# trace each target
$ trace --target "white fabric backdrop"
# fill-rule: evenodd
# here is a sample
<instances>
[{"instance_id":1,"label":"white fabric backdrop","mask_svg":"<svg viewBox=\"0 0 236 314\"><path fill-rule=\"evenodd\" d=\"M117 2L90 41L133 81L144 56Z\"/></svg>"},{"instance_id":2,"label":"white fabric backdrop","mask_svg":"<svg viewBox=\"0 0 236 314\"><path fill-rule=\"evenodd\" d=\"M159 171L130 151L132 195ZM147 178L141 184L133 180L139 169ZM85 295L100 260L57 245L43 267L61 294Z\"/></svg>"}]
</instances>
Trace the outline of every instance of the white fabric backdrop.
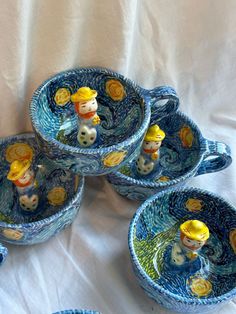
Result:
<instances>
[{"instance_id":1,"label":"white fabric backdrop","mask_svg":"<svg viewBox=\"0 0 236 314\"><path fill-rule=\"evenodd\" d=\"M167 0L83 0L79 1L41 0L0 0L0 88L1 94L0 113L0 136L14 134L31 129L28 113L28 105L34 89L45 79L62 70L80 66L100 66L110 68L127 76L146 88L152 88L159 85L172 85L178 92L181 102L180 108L197 122L205 137L226 142L231 146L234 158L236 154L235 138L236 118L235 100L236 96L236 1L184 0L175 1ZM146 296L138 285L132 272L127 245L127 233L129 221L139 204L122 198L114 192L104 178L87 178L85 195L80 212L73 225L46 243L29 247L9 246L9 258L1 269L0 284L0 313L22 314L20 313L49 314L59 309L78 308L90 308L99 310L104 314L112 313L117 314L168 313ZM222 172L195 178L190 184L218 193L236 205L236 162ZM236 304L232 302L217 313L232 314L236 312Z\"/></svg>"}]
</instances>

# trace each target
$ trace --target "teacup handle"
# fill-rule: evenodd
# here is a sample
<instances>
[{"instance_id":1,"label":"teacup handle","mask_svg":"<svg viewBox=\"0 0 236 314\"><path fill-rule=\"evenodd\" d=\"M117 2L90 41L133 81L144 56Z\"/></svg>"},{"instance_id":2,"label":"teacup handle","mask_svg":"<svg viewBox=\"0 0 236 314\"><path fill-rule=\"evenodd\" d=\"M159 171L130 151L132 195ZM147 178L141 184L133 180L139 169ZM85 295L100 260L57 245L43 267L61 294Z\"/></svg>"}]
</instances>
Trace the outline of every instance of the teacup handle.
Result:
<instances>
[{"instance_id":1,"label":"teacup handle","mask_svg":"<svg viewBox=\"0 0 236 314\"><path fill-rule=\"evenodd\" d=\"M151 117L150 124L157 122L157 121L166 116L177 111L177 110L179 106L179 99L176 92L172 87L168 86L161 86L150 90L147 90L143 89L143 96L146 101L150 103L151 107ZM163 100L168 100L164 102L163 101Z\"/></svg>"},{"instance_id":2,"label":"teacup handle","mask_svg":"<svg viewBox=\"0 0 236 314\"><path fill-rule=\"evenodd\" d=\"M8 252L7 248L5 247L0 243L0 265L4 262L7 256Z\"/></svg>"},{"instance_id":3,"label":"teacup handle","mask_svg":"<svg viewBox=\"0 0 236 314\"><path fill-rule=\"evenodd\" d=\"M220 171L226 168L231 164L232 160L230 147L224 143L216 141L208 140L206 138L206 150L205 152L203 161L202 161L200 166L195 175L196 176L201 175L206 173L210 173Z\"/></svg>"}]
</instances>

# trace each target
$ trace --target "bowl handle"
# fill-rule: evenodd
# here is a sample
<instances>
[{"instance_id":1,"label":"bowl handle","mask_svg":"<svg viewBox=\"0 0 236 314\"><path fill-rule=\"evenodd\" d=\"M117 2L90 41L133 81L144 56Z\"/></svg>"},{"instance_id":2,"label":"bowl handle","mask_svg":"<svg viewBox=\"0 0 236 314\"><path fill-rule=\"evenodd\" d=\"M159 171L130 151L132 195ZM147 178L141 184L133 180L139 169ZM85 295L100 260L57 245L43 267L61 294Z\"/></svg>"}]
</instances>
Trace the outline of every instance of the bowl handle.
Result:
<instances>
[{"instance_id":1,"label":"bowl handle","mask_svg":"<svg viewBox=\"0 0 236 314\"><path fill-rule=\"evenodd\" d=\"M204 156L204 158L199 167L195 176L201 175L206 173L210 173L220 171L226 168L231 164L232 160L230 147L224 143L216 141L205 139L206 141L206 150Z\"/></svg>"},{"instance_id":2,"label":"bowl handle","mask_svg":"<svg viewBox=\"0 0 236 314\"><path fill-rule=\"evenodd\" d=\"M166 116L177 111L177 110L179 106L179 99L176 92L172 87L168 86L161 86L153 89L149 90L142 89L142 93L145 100L145 101L151 105L151 117L150 124L156 123L157 121Z\"/></svg>"},{"instance_id":3,"label":"bowl handle","mask_svg":"<svg viewBox=\"0 0 236 314\"><path fill-rule=\"evenodd\" d=\"M7 256L8 252L7 248L5 247L0 243L0 265L4 262Z\"/></svg>"}]
</instances>

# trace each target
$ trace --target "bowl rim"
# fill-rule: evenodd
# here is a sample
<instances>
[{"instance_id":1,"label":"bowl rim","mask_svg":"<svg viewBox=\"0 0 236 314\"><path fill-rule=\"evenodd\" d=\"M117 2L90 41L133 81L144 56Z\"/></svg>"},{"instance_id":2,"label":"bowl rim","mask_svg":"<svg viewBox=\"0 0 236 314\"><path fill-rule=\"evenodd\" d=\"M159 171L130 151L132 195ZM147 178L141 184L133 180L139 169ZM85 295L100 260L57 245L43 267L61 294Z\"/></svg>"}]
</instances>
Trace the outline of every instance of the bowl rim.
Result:
<instances>
[{"instance_id":1,"label":"bowl rim","mask_svg":"<svg viewBox=\"0 0 236 314\"><path fill-rule=\"evenodd\" d=\"M199 144L199 158L197 162L194 167L184 174L178 177L168 181L162 181L156 182L146 179L138 179L131 177L128 176L118 171L112 172L108 174L107 175L108 179L109 177L112 185L113 183L113 177L121 179L126 181L129 186L133 185L146 188L167 188L179 183L189 178L194 176L196 172L204 158L205 154L207 150L207 141L203 136L199 128L195 122L189 117L185 114L179 110L177 110L177 111L171 114L171 116L177 115L185 119L185 121L189 123L189 126L193 128L196 133L198 134ZM121 185L126 185L123 183L121 184L117 184L118 186ZM161 118L165 120L166 117ZM115 182L114 185L116 185Z\"/></svg>"},{"instance_id":2,"label":"bowl rim","mask_svg":"<svg viewBox=\"0 0 236 314\"><path fill-rule=\"evenodd\" d=\"M128 243L130 255L132 261L144 280L148 283L149 286L155 290L168 297L182 303L190 305L192 304L199 305L208 305L215 304L220 302L227 301L230 297L230 299L236 296L236 287L226 293L216 297L202 299L198 298L194 298L190 299L190 298L177 295L169 291L153 281L145 272L140 264L134 249L133 240L134 228L141 214L145 209L151 203L157 199L163 197L164 195L179 192L185 193L194 192L206 195L212 198L218 199L221 202L225 203L231 210L236 212L236 208L222 197L216 194L209 191L197 188L192 187L188 188L180 188L173 190L169 190L160 192L150 197L144 202L140 206L135 213L131 221L129 226L128 237Z\"/></svg>"},{"instance_id":3,"label":"bowl rim","mask_svg":"<svg viewBox=\"0 0 236 314\"><path fill-rule=\"evenodd\" d=\"M83 193L84 189L84 177L80 175L71 173L76 177L77 175L79 178L79 183L77 189L74 194L74 195L66 205L65 207L64 207L59 211L48 217L36 221L25 223L20 223L16 224L16 223L13 224L4 222L0 220L0 228L19 229L17 230L21 229L30 228L34 226L47 224L50 223L59 217L64 215L71 207L72 206L79 200ZM25 132L27 133L23 133L15 135L8 136L4 138L0 139L0 146L5 143L14 139L18 140L31 139L35 139L35 134L32 132Z\"/></svg>"},{"instance_id":4,"label":"bowl rim","mask_svg":"<svg viewBox=\"0 0 236 314\"><path fill-rule=\"evenodd\" d=\"M30 102L29 109L29 113L31 120L32 125L35 131L47 144L52 144L60 149L68 152L69 153L97 155L119 150L130 145L134 142L139 140L148 127L150 121L151 115L151 107L145 100L141 93L142 88L130 79L112 70L106 68L100 67L79 67L66 70L55 74L44 81L41 84L34 92ZM109 146L94 148L82 148L68 145L64 144L57 140L53 137L47 134L45 134L44 130L40 129L40 123L37 117L37 101L40 94L43 89L52 82L70 74L93 73L102 73L106 74L111 75L115 78L127 83L133 87L135 91L138 95L143 101L143 109L144 107L143 118L141 124L139 128L134 134L123 141Z\"/></svg>"}]
</instances>

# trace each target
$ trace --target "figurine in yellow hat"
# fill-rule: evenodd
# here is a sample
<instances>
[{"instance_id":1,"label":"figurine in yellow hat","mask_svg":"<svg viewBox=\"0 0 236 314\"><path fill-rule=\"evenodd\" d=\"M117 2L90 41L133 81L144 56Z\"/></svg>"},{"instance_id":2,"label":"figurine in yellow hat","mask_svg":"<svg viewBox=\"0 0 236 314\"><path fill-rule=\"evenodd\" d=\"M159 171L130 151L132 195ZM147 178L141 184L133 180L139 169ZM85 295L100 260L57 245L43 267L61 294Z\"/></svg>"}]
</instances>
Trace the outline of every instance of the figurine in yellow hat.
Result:
<instances>
[{"instance_id":1,"label":"figurine in yellow hat","mask_svg":"<svg viewBox=\"0 0 236 314\"><path fill-rule=\"evenodd\" d=\"M13 182L16 187L17 190L19 195L19 202L22 209L28 212L29 212L33 211L37 209L39 197L38 196L34 171L31 168L31 160L16 160L12 162L10 166L10 170L7 176L7 179Z\"/></svg>"},{"instance_id":2,"label":"figurine in yellow hat","mask_svg":"<svg viewBox=\"0 0 236 314\"><path fill-rule=\"evenodd\" d=\"M100 119L97 114L98 104L96 99L97 93L96 91L91 89L88 87L82 87L77 90L77 92L71 96L71 100L74 104L76 112L78 116L78 130L77 139L81 147L88 147L94 144L97 138L97 127L100 123Z\"/></svg>"},{"instance_id":3,"label":"figurine in yellow hat","mask_svg":"<svg viewBox=\"0 0 236 314\"><path fill-rule=\"evenodd\" d=\"M173 245L171 255L171 260L174 265L180 266L193 261L197 259L198 255L198 252L206 242L210 235L209 230L205 223L198 220L189 220L180 225L180 242Z\"/></svg>"},{"instance_id":4,"label":"figurine in yellow hat","mask_svg":"<svg viewBox=\"0 0 236 314\"><path fill-rule=\"evenodd\" d=\"M160 129L158 125L154 125L150 127L149 128L145 136L142 146L142 150L140 155L137 161L137 170L139 174L143 175L147 175L154 171L156 167L159 157L159 150L163 140L165 138L165 134L163 130Z\"/></svg>"}]
</instances>

